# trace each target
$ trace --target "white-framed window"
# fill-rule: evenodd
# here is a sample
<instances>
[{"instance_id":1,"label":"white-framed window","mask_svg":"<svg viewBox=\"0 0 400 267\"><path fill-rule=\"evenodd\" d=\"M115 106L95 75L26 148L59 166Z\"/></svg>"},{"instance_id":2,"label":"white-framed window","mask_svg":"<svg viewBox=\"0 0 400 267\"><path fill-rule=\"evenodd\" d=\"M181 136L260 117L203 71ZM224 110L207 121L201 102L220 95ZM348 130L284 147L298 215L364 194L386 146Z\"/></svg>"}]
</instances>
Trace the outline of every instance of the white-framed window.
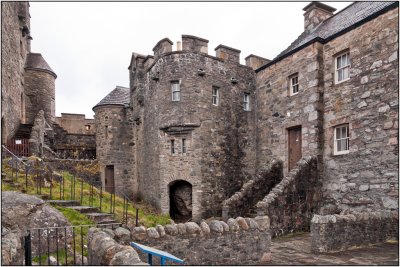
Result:
<instances>
[{"instance_id":1,"label":"white-framed window","mask_svg":"<svg viewBox=\"0 0 400 267\"><path fill-rule=\"evenodd\" d=\"M171 83L172 97L172 101L180 101L180 92L181 94L180 87L180 81L172 81Z\"/></svg>"},{"instance_id":2,"label":"white-framed window","mask_svg":"<svg viewBox=\"0 0 400 267\"><path fill-rule=\"evenodd\" d=\"M299 74L296 74L290 77L290 96L292 96L298 94L299 90L298 75Z\"/></svg>"},{"instance_id":3,"label":"white-framed window","mask_svg":"<svg viewBox=\"0 0 400 267\"><path fill-rule=\"evenodd\" d=\"M212 90L212 104L216 106L220 105L219 104L219 88L217 87L213 87Z\"/></svg>"},{"instance_id":4,"label":"white-framed window","mask_svg":"<svg viewBox=\"0 0 400 267\"><path fill-rule=\"evenodd\" d=\"M175 140L171 140L170 142L171 146L171 154L175 154Z\"/></svg>"},{"instance_id":5,"label":"white-framed window","mask_svg":"<svg viewBox=\"0 0 400 267\"><path fill-rule=\"evenodd\" d=\"M243 107L245 111L250 111L250 94L248 93L244 93L243 98Z\"/></svg>"},{"instance_id":6,"label":"white-framed window","mask_svg":"<svg viewBox=\"0 0 400 267\"><path fill-rule=\"evenodd\" d=\"M347 154L349 153L349 125L347 124L343 124L345 125L341 125L334 127L334 155L338 155Z\"/></svg>"},{"instance_id":7,"label":"white-framed window","mask_svg":"<svg viewBox=\"0 0 400 267\"><path fill-rule=\"evenodd\" d=\"M182 154L186 153L186 139L182 139Z\"/></svg>"},{"instance_id":8,"label":"white-framed window","mask_svg":"<svg viewBox=\"0 0 400 267\"><path fill-rule=\"evenodd\" d=\"M349 58L350 53L348 52L346 52L341 54L335 58L335 84L337 84L345 81L349 79L350 79L350 56Z\"/></svg>"}]
</instances>

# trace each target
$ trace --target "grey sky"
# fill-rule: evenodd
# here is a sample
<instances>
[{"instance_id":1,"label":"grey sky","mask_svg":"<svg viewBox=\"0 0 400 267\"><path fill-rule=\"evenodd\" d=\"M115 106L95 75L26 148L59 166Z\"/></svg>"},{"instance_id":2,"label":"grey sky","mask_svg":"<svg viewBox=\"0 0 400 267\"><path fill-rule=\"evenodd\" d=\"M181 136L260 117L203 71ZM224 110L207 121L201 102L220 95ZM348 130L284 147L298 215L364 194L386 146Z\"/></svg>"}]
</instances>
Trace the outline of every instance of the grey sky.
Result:
<instances>
[{"instance_id":1,"label":"grey sky","mask_svg":"<svg viewBox=\"0 0 400 267\"><path fill-rule=\"evenodd\" d=\"M76 2L30 2L32 46L32 52L40 52L58 76L56 83L56 115L63 113L80 113L91 119L94 115L92 108L117 85L129 87L128 68L132 52L153 55L152 49L158 41L166 37L175 43L172 49L176 50L176 41L180 41L182 34L194 35L209 40L209 54L215 55L214 47L223 44L241 50L241 63L247 55L253 54L272 59L280 52L289 46L303 31L303 9L309 2L222 2L216 3L204 2ZM337 9L336 13L352 2L323 2Z\"/></svg>"}]
</instances>

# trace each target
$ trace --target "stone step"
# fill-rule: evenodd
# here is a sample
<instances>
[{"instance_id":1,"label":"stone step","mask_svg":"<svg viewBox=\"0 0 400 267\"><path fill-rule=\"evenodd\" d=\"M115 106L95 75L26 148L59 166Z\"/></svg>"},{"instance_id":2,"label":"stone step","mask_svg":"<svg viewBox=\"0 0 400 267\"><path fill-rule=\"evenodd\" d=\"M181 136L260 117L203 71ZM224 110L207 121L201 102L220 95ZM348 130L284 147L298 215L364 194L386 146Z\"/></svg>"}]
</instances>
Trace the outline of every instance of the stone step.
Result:
<instances>
[{"instance_id":1,"label":"stone step","mask_svg":"<svg viewBox=\"0 0 400 267\"><path fill-rule=\"evenodd\" d=\"M113 214L101 213L86 213L85 215L95 222L96 223L102 222L106 220L113 220Z\"/></svg>"},{"instance_id":2,"label":"stone step","mask_svg":"<svg viewBox=\"0 0 400 267\"><path fill-rule=\"evenodd\" d=\"M76 200L47 200L47 203L51 204L65 207L68 206L79 206L80 204L80 202Z\"/></svg>"},{"instance_id":3,"label":"stone step","mask_svg":"<svg viewBox=\"0 0 400 267\"><path fill-rule=\"evenodd\" d=\"M99 211L97 207L87 206L69 206L66 208L70 208L75 210L83 214L91 213L95 213L99 212Z\"/></svg>"},{"instance_id":4,"label":"stone step","mask_svg":"<svg viewBox=\"0 0 400 267\"><path fill-rule=\"evenodd\" d=\"M117 221L113 219L108 219L110 220L103 220L99 222L95 223L99 225L110 224L117 223ZM112 227L112 225L109 226ZM115 225L114 227L116 227Z\"/></svg>"}]
</instances>

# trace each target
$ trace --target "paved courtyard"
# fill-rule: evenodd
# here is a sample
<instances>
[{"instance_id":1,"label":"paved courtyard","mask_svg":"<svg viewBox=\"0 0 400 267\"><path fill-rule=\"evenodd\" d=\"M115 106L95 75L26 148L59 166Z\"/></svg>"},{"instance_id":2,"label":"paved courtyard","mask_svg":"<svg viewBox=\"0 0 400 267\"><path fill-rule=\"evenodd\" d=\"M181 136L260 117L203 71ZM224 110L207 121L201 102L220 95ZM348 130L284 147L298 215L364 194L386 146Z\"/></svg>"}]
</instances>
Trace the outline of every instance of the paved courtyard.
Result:
<instances>
[{"instance_id":1,"label":"paved courtyard","mask_svg":"<svg viewBox=\"0 0 400 267\"><path fill-rule=\"evenodd\" d=\"M399 246L398 242L394 243L386 243L364 248L354 249L342 252L325 254L315 254L311 253L311 239L309 234L305 234L303 235L289 238L273 239L271 251L272 255L272 261L267 264L270 265L351 265L390 265L399 266Z\"/></svg>"}]
</instances>

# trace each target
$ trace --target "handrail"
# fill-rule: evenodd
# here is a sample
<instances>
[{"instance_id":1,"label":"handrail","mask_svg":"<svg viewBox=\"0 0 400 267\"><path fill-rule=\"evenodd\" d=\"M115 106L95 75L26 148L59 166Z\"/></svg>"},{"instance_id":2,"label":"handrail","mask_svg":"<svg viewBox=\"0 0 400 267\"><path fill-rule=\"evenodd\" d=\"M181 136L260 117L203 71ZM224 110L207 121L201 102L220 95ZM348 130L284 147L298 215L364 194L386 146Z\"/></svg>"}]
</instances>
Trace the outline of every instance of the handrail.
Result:
<instances>
[{"instance_id":1,"label":"handrail","mask_svg":"<svg viewBox=\"0 0 400 267\"><path fill-rule=\"evenodd\" d=\"M19 158L19 157L14 154L8 149L7 148L6 146L2 145L2 149L3 148L15 158L25 165L27 167L29 166L24 162L23 161L23 160Z\"/></svg>"}]
</instances>

